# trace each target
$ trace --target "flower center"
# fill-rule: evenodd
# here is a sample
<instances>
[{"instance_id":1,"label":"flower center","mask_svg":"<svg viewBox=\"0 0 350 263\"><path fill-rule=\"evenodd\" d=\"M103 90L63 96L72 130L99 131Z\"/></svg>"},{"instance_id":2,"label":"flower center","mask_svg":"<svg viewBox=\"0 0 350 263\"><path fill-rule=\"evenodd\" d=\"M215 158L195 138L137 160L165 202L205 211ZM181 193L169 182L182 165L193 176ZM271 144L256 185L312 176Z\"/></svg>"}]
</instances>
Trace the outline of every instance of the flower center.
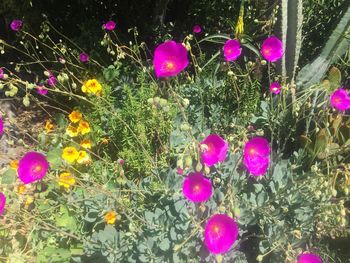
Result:
<instances>
[{"instance_id":1,"label":"flower center","mask_svg":"<svg viewBox=\"0 0 350 263\"><path fill-rule=\"evenodd\" d=\"M269 55L271 52L271 48L265 48L263 51L263 52L265 55Z\"/></svg>"},{"instance_id":2,"label":"flower center","mask_svg":"<svg viewBox=\"0 0 350 263\"><path fill-rule=\"evenodd\" d=\"M175 64L171 61L167 61L166 64L166 69L170 71L171 71L175 68Z\"/></svg>"},{"instance_id":3,"label":"flower center","mask_svg":"<svg viewBox=\"0 0 350 263\"><path fill-rule=\"evenodd\" d=\"M35 165L32 171L36 173L40 172L41 170L42 172L42 168L43 169L41 165L37 164L38 165Z\"/></svg>"},{"instance_id":4,"label":"flower center","mask_svg":"<svg viewBox=\"0 0 350 263\"><path fill-rule=\"evenodd\" d=\"M221 227L217 224L214 224L212 227L212 232L217 235L219 235L221 231Z\"/></svg>"},{"instance_id":5,"label":"flower center","mask_svg":"<svg viewBox=\"0 0 350 263\"><path fill-rule=\"evenodd\" d=\"M201 188L200 185L198 185L198 184L193 187L194 192L199 192L200 188Z\"/></svg>"},{"instance_id":6,"label":"flower center","mask_svg":"<svg viewBox=\"0 0 350 263\"><path fill-rule=\"evenodd\" d=\"M256 152L257 152L255 148L254 149L253 147L249 149L248 152L251 156L252 155L256 154Z\"/></svg>"}]
</instances>

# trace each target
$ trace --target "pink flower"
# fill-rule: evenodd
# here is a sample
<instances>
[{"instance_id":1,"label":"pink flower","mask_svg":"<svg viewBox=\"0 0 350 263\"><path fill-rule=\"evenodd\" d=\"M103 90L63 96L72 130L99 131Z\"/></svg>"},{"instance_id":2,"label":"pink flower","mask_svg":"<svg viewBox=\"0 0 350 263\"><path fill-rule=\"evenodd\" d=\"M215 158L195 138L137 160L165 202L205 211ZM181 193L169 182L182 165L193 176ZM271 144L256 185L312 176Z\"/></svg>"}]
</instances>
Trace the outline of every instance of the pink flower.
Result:
<instances>
[{"instance_id":1,"label":"pink flower","mask_svg":"<svg viewBox=\"0 0 350 263\"><path fill-rule=\"evenodd\" d=\"M23 22L20 20L15 19L15 20L12 21L10 25L10 28L14 31L18 31L22 28Z\"/></svg>"},{"instance_id":2,"label":"pink flower","mask_svg":"<svg viewBox=\"0 0 350 263\"><path fill-rule=\"evenodd\" d=\"M107 22L108 23L103 24L103 28L109 31L111 31L115 29L116 25L117 24L113 21L111 20Z\"/></svg>"},{"instance_id":3,"label":"pink flower","mask_svg":"<svg viewBox=\"0 0 350 263\"><path fill-rule=\"evenodd\" d=\"M6 203L6 197L1 191L0 194L0 215L2 215L4 211Z\"/></svg>"},{"instance_id":4,"label":"pink flower","mask_svg":"<svg viewBox=\"0 0 350 263\"><path fill-rule=\"evenodd\" d=\"M89 61L89 57L86 53L82 52L79 56L80 61L84 63L87 63Z\"/></svg>"},{"instance_id":5,"label":"pink flower","mask_svg":"<svg viewBox=\"0 0 350 263\"><path fill-rule=\"evenodd\" d=\"M304 253L298 256L298 260L297 263L322 263L322 261L320 257L318 255L310 253Z\"/></svg>"},{"instance_id":6,"label":"pink flower","mask_svg":"<svg viewBox=\"0 0 350 263\"><path fill-rule=\"evenodd\" d=\"M195 25L193 28L193 33L196 33L197 34L201 33L202 29L200 25Z\"/></svg>"},{"instance_id":7,"label":"pink flower","mask_svg":"<svg viewBox=\"0 0 350 263\"><path fill-rule=\"evenodd\" d=\"M0 68L0 79L4 79L4 73L3 68Z\"/></svg>"},{"instance_id":8,"label":"pink flower","mask_svg":"<svg viewBox=\"0 0 350 263\"><path fill-rule=\"evenodd\" d=\"M225 214L214 214L207 222L204 232L204 242L206 246L211 253L216 254L226 253L232 246L238 237L238 231L239 231L237 223L230 217Z\"/></svg>"},{"instance_id":9,"label":"pink flower","mask_svg":"<svg viewBox=\"0 0 350 263\"><path fill-rule=\"evenodd\" d=\"M263 43L261 47L261 51L262 55L267 61L274 62L280 59L283 55L283 45L281 40L274 36L270 36L272 37L268 37Z\"/></svg>"},{"instance_id":10,"label":"pink flower","mask_svg":"<svg viewBox=\"0 0 350 263\"><path fill-rule=\"evenodd\" d=\"M49 71L49 77L47 81L47 84L52 87L53 85L54 87L57 83L57 80L55 76Z\"/></svg>"},{"instance_id":11,"label":"pink flower","mask_svg":"<svg viewBox=\"0 0 350 263\"><path fill-rule=\"evenodd\" d=\"M254 137L247 142L244 147L244 151L243 155L244 155L243 161L248 170L251 174L255 176L259 176L264 174L268 168L270 161L270 147L268 142L265 138L261 137Z\"/></svg>"},{"instance_id":12,"label":"pink flower","mask_svg":"<svg viewBox=\"0 0 350 263\"><path fill-rule=\"evenodd\" d=\"M183 175L184 171L183 169L179 168L176 169L177 174L182 175Z\"/></svg>"},{"instance_id":13,"label":"pink flower","mask_svg":"<svg viewBox=\"0 0 350 263\"><path fill-rule=\"evenodd\" d=\"M344 88L340 88L336 90L331 94L330 99L331 106L336 109L342 111L344 111L350 108L350 98L347 92Z\"/></svg>"},{"instance_id":14,"label":"pink flower","mask_svg":"<svg viewBox=\"0 0 350 263\"><path fill-rule=\"evenodd\" d=\"M3 128L4 126L3 121L1 116L0 118L0 138L2 136L3 132Z\"/></svg>"},{"instance_id":15,"label":"pink flower","mask_svg":"<svg viewBox=\"0 0 350 263\"><path fill-rule=\"evenodd\" d=\"M182 188L184 196L189 200L193 202L204 202L208 200L211 196L212 194L212 186L211 181L207 178L202 174L202 173L199 172L195 173L189 173L185 179L184 179Z\"/></svg>"},{"instance_id":16,"label":"pink flower","mask_svg":"<svg viewBox=\"0 0 350 263\"><path fill-rule=\"evenodd\" d=\"M45 88L43 84L38 84L36 87L36 89L37 93L43 95L47 95L48 91L49 90Z\"/></svg>"},{"instance_id":17,"label":"pink flower","mask_svg":"<svg viewBox=\"0 0 350 263\"><path fill-rule=\"evenodd\" d=\"M27 152L19 162L18 167L18 171L17 169L19 179L25 184L31 183L40 180L45 176L47 171L49 167L49 164L44 155L40 153L36 152Z\"/></svg>"},{"instance_id":18,"label":"pink flower","mask_svg":"<svg viewBox=\"0 0 350 263\"><path fill-rule=\"evenodd\" d=\"M273 82L272 84L271 82L270 88L270 92L274 94L279 94L281 91L281 87L279 83L277 82Z\"/></svg>"},{"instance_id":19,"label":"pink flower","mask_svg":"<svg viewBox=\"0 0 350 263\"><path fill-rule=\"evenodd\" d=\"M187 51L185 47L181 43L177 43L171 40L163 43L157 46L154 53L154 58L153 62L157 78L168 77L175 76L185 69L189 63L187 55Z\"/></svg>"},{"instance_id":20,"label":"pink flower","mask_svg":"<svg viewBox=\"0 0 350 263\"><path fill-rule=\"evenodd\" d=\"M232 61L237 59L241 54L242 49L238 40L230 40L226 41L223 48L224 54L226 61Z\"/></svg>"},{"instance_id":21,"label":"pink flower","mask_svg":"<svg viewBox=\"0 0 350 263\"><path fill-rule=\"evenodd\" d=\"M211 166L219 162L221 162L225 160L228 149L228 143L222 138L218 135L214 134L210 134L210 135L200 143L203 145L205 145L204 150L202 154L202 160L205 165L210 166Z\"/></svg>"}]
</instances>

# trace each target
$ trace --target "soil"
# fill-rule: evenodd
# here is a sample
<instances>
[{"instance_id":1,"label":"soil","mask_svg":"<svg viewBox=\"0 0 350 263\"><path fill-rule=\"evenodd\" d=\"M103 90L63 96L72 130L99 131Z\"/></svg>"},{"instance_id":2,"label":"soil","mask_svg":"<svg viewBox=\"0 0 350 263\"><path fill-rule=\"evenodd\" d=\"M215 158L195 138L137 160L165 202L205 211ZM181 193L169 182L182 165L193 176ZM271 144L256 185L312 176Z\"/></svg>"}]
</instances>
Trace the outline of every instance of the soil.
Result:
<instances>
[{"instance_id":1,"label":"soil","mask_svg":"<svg viewBox=\"0 0 350 263\"><path fill-rule=\"evenodd\" d=\"M0 174L7 170L8 165L11 160L18 160L29 150L34 150L36 146L36 138L39 131L43 130L46 116L39 107L31 106L26 109L20 101L14 100L0 99L0 116L2 116L4 123L4 132L0 139Z\"/></svg>"}]
</instances>

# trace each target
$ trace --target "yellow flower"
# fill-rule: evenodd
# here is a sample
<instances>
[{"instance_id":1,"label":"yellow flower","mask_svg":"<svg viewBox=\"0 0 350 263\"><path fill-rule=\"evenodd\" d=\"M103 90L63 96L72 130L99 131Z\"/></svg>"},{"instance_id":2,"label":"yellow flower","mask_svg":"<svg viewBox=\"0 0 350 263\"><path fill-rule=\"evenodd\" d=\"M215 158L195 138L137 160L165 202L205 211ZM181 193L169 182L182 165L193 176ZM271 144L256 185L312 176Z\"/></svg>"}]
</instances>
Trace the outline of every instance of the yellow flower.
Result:
<instances>
[{"instance_id":1,"label":"yellow flower","mask_svg":"<svg viewBox=\"0 0 350 263\"><path fill-rule=\"evenodd\" d=\"M80 164L87 164L91 162L90 156L88 155L86 151L79 151L79 155L77 159L77 162Z\"/></svg>"},{"instance_id":2,"label":"yellow flower","mask_svg":"<svg viewBox=\"0 0 350 263\"><path fill-rule=\"evenodd\" d=\"M72 111L68 116L71 122L76 123L80 121L82 117L82 114L78 111Z\"/></svg>"},{"instance_id":3,"label":"yellow flower","mask_svg":"<svg viewBox=\"0 0 350 263\"><path fill-rule=\"evenodd\" d=\"M78 132L79 132L83 135L90 132L90 126L88 122L81 120L79 123Z\"/></svg>"},{"instance_id":4,"label":"yellow flower","mask_svg":"<svg viewBox=\"0 0 350 263\"><path fill-rule=\"evenodd\" d=\"M74 137L78 136L79 132L77 127L75 127L70 124L69 125L67 129L66 128L66 132L70 137Z\"/></svg>"},{"instance_id":5,"label":"yellow flower","mask_svg":"<svg viewBox=\"0 0 350 263\"><path fill-rule=\"evenodd\" d=\"M27 196L26 200L25 201L25 207L28 207L30 204L34 202L34 197L32 196Z\"/></svg>"},{"instance_id":6,"label":"yellow flower","mask_svg":"<svg viewBox=\"0 0 350 263\"><path fill-rule=\"evenodd\" d=\"M71 147L67 147L63 149L62 158L71 163L73 163L79 156L79 152L75 149L77 148Z\"/></svg>"},{"instance_id":7,"label":"yellow flower","mask_svg":"<svg viewBox=\"0 0 350 263\"><path fill-rule=\"evenodd\" d=\"M84 148L86 149L90 149L92 148L92 144L91 140L87 139L83 139L85 140L81 141L80 145Z\"/></svg>"},{"instance_id":8,"label":"yellow flower","mask_svg":"<svg viewBox=\"0 0 350 263\"><path fill-rule=\"evenodd\" d=\"M106 223L108 224L112 224L113 225L115 223L116 219L116 212L112 211L108 211L110 212L107 212L104 218Z\"/></svg>"},{"instance_id":9,"label":"yellow flower","mask_svg":"<svg viewBox=\"0 0 350 263\"><path fill-rule=\"evenodd\" d=\"M9 165L10 165L11 168L17 170L18 168L19 161L17 160L12 160Z\"/></svg>"},{"instance_id":10,"label":"yellow flower","mask_svg":"<svg viewBox=\"0 0 350 263\"><path fill-rule=\"evenodd\" d=\"M52 120L47 120L45 124L45 129L47 133L49 133L53 130L54 126L52 122L50 121Z\"/></svg>"},{"instance_id":11,"label":"yellow flower","mask_svg":"<svg viewBox=\"0 0 350 263\"><path fill-rule=\"evenodd\" d=\"M70 187L74 185L76 181L74 177L69 173L67 172L65 172L60 174L58 184L63 187L68 189Z\"/></svg>"},{"instance_id":12,"label":"yellow flower","mask_svg":"<svg viewBox=\"0 0 350 263\"><path fill-rule=\"evenodd\" d=\"M17 191L19 194L23 194L24 193L26 189L26 185L22 184L18 186L17 187Z\"/></svg>"},{"instance_id":13,"label":"yellow flower","mask_svg":"<svg viewBox=\"0 0 350 263\"><path fill-rule=\"evenodd\" d=\"M82 92L87 93L92 93L97 95L101 95L100 94L102 90L102 87L100 83L95 79L90 79L83 84L82 88Z\"/></svg>"}]
</instances>

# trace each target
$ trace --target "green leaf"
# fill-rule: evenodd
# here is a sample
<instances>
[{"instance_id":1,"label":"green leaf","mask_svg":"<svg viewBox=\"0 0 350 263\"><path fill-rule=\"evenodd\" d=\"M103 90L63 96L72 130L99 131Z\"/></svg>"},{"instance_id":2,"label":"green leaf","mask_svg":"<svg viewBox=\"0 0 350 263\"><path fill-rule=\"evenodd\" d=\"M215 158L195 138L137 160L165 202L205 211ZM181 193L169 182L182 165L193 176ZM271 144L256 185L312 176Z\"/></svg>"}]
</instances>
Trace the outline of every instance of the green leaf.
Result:
<instances>
[{"instance_id":1,"label":"green leaf","mask_svg":"<svg viewBox=\"0 0 350 263\"><path fill-rule=\"evenodd\" d=\"M164 251L167 251L170 247L170 242L168 238L164 238L159 244L159 248Z\"/></svg>"},{"instance_id":2,"label":"green leaf","mask_svg":"<svg viewBox=\"0 0 350 263\"><path fill-rule=\"evenodd\" d=\"M2 178L2 184L11 184L15 183L17 177L17 173L16 170L12 169L8 169L7 171L3 173Z\"/></svg>"},{"instance_id":3,"label":"green leaf","mask_svg":"<svg viewBox=\"0 0 350 263\"><path fill-rule=\"evenodd\" d=\"M40 263L45 263L49 262L54 263L62 263L69 262L71 255L70 251L67 249L58 248L52 247L46 247L42 250L39 250L38 252L37 261L35 262Z\"/></svg>"},{"instance_id":4,"label":"green leaf","mask_svg":"<svg viewBox=\"0 0 350 263\"><path fill-rule=\"evenodd\" d=\"M61 148L56 148L48 152L46 156L49 163L50 163L50 167L53 169L56 169L60 167L62 163L62 159L61 156L62 152Z\"/></svg>"},{"instance_id":5,"label":"green leaf","mask_svg":"<svg viewBox=\"0 0 350 263\"><path fill-rule=\"evenodd\" d=\"M328 76L329 82L330 80L331 88L330 86L331 90L329 91L332 91L338 88L340 88L339 87L341 83L341 74L340 70L336 67L333 66L330 70Z\"/></svg>"},{"instance_id":6,"label":"green leaf","mask_svg":"<svg viewBox=\"0 0 350 263\"><path fill-rule=\"evenodd\" d=\"M77 227L77 224L74 216L71 216L66 206L61 206L60 209L60 214L62 215L57 215L56 218L56 224L58 227L62 227L68 229L72 231L76 231Z\"/></svg>"}]
</instances>

